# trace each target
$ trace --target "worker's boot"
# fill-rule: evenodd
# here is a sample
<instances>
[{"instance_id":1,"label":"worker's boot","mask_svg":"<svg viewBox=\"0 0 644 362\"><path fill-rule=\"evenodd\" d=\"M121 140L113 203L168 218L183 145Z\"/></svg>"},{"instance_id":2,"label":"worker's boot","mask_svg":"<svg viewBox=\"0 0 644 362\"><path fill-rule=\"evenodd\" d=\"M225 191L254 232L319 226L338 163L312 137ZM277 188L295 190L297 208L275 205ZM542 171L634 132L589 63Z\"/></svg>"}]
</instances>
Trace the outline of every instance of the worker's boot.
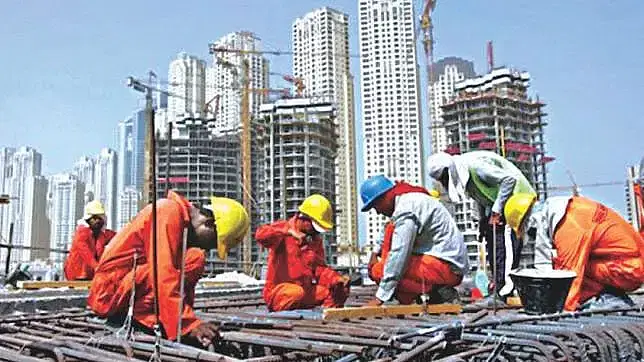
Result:
<instances>
[{"instance_id":1,"label":"worker's boot","mask_svg":"<svg viewBox=\"0 0 644 362\"><path fill-rule=\"evenodd\" d=\"M607 287L599 296L592 298L585 303L581 306L581 310L606 309L626 308L634 306L635 304L631 298L623 291L618 290L614 288Z\"/></svg>"},{"instance_id":2,"label":"worker's boot","mask_svg":"<svg viewBox=\"0 0 644 362\"><path fill-rule=\"evenodd\" d=\"M428 304L440 304L445 303L456 304L460 304L460 298L458 292L455 288L447 286L435 286L432 290L431 294L429 295L429 299Z\"/></svg>"}]
</instances>

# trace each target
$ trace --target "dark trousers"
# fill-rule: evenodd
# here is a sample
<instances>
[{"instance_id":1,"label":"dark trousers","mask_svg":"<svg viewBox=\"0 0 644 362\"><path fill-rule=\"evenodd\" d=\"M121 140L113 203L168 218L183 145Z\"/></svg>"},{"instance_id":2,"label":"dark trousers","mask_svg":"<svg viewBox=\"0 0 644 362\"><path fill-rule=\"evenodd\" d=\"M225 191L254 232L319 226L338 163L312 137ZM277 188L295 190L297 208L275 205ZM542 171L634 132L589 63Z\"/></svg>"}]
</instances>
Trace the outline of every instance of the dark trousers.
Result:
<instances>
[{"instance_id":1,"label":"dark trousers","mask_svg":"<svg viewBox=\"0 0 644 362\"><path fill-rule=\"evenodd\" d=\"M497 291L501 290L509 280L509 271L519 266L522 243L516 236L514 231L510 231L507 236L505 228L506 224L503 217L501 223L496 226L496 240L494 239L493 226L489 224L489 216L485 218L480 226L480 231L485 238L486 242L487 260L490 266L490 270L494 271L494 247L496 244L496 272L493 279L497 286ZM510 238L506 243L506 237Z\"/></svg>"}]
</instances>

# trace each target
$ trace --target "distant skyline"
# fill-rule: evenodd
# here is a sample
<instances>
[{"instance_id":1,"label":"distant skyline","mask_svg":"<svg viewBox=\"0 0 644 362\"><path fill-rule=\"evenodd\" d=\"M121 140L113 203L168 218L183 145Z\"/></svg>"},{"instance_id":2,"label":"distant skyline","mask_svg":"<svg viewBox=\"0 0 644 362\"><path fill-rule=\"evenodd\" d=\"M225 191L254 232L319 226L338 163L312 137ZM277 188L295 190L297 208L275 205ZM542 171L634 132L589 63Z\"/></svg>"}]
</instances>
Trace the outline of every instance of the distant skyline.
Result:
<instances>
[{"instance_id":1,"label":"distant skyline","mask_svg":"<svg viewBox=\"0 0 644 362\"><path fill-rule=\"evenodd\" d=\"M208 60L208 43L234 31L248 30L258 34L266 50L290 50L292 21L303 14L326 5L349 14L351 54L357 54L358 2L345 0L307 1L277 0L196 1L131 1L91 2L71 0L63 2L3 2L0 6L0 47L7 53L0 61L3 90L0 94L0 146L31 146L43 154L43 173L47 175L70 170L81 156L93 154L102 147L116 148L117 124L144 104L141 95L125 87L125 78L130 75L143 77L150 68L162 77L181 50ZM485 41L493 40L497 65L509 65L530 72L533 80L531 90L545 101L549 124L546 129L548 154L558 159L550 165L550 185L569 185L568 169L579 184L626 179L626 165L637 163L644 153L642 138L644 126L638 107L641 98L639 88L644 82L644 50L638 45L644 43L644 2L633 0L610 2L572 0L518 1L509 6L507 0L490 0L485 2L439 1L434 15L435 60L451 55L474 61L478 73L485 72ZM624 188L620 186L581 189L583 194L601 201L623 213L625 209ZM356 131L361 129L362 112L357 58L351 58L351 71L356 77ZM291 56L268 56L272 72L288 73L291 68ZM420 58L423 113L425 127L427 121L425 55ZM357 146L359 183L362 179L362 136L358 135ZM271 86L288 86L277 77L271 77ZM413 1L418 11L423 1Z\"/></svg>"}]
</instances>

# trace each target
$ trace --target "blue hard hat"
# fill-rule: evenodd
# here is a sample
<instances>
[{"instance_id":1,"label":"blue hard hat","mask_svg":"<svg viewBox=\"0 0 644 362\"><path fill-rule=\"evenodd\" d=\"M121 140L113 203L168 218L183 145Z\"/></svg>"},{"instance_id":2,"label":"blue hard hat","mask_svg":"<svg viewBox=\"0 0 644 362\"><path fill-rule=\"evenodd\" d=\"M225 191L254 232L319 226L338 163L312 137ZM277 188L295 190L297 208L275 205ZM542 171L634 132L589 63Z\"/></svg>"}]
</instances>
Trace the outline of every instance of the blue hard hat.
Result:
<instances>
[{"instance_id":1,"label":"blue hard hat","mask_svg":"<svg viewBox=\"0 0 644 362\"><path fill-rule=\"evenodd\" d=\"M394 183L389 179L383 175L378 175L369 178L362 183L360 190L360 194L364 205L362 208L362 212L365 212L371 209L373 202L379 197L394 187Z\"/></svg>"}]
</instances>

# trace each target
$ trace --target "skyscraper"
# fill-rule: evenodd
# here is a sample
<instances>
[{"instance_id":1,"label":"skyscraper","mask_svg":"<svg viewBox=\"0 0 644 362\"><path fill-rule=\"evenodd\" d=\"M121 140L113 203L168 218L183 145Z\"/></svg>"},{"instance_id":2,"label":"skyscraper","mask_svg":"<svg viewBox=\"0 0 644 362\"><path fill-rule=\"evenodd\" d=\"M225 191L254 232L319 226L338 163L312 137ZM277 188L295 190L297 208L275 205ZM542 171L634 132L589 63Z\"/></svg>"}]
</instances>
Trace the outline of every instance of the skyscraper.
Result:
<instances>
[{"instance_id":1,"label":"skyscraper","mask_svg":"<svg viewBox=\"0 0 644 362\"><path fill-rule=\"evenodd\" d=\"M303 80L305 96L326 97L332 100L336 108L336 116L334 120L338 137L337 155L335 159L336 201L336 230L340 253L338 261L341 264L349 264L348 253L341 253L358 240L356 176L354 101L353 78L350 72L350 63L348 27L348 15L328 7L324 7L313 11L295 20L292 27L293 61L293 75Z\"/></svg>"},{"instance_id":2,"label":"skyscraper","mask_svg":"<svg viewBox=\"0 0 644 362\"><path fill-rule=\"evenodd\" d=\"M219 96L219 108L214 126L214 131L224 132L237 129L240 125L240 105L241 99L240 82L242 59L248 60L250 89L267 89L269 85L269 71L268 60L260 54L246 54L217 52L214 56L212 65L206 69L206 102L210 101L211 111L208 117L212 117L216 103L215 97ZM216 48L234 49L250 51L261 51L261 42L253 33L242 31L228 34L213 43ZM250 95L249 109L252 115L258 115L260 106L268 96L265 92L253 91ZM217 59L223 59L228 65Z\"/></svg>"},{"instance_id":3,"label":"skyscraper","mask_svg":"<svg viewBox=\"0 0 644 362\"><path fill-rule=\"evenodd\" d=\"M116 227L118 228L115 230L119 230L130 222L139 211L139 202L141 198L141 192L137 189L132 186L127 186L119 193L118 198L118 213Z\"/></svg>"},{"instance_id":4,"label":"skyscraper","mask_svg":"<svg viewBox=\"0 0 644 362\"><path fill-rule=\"evenodd\" d=\"M46 211L47 180L41 174L42 155L30 147L20 147L12 154L10 167L12 174L5 182L5 192L13 198L8 205L4 205L3 222L1 234L8 237L11 223L15 224L14 229L12 243L20 246L45 248L49 248L49 230ZM48 256L48 250L17 249L11 252L11 265ZM6 252L2 256L6 258Z\"/></svg>"},{"instance_id":5,"label":"skyscraper","mask_svg":"<svg viewBox=\"0 0 644 362\"><path fill-rule=\"evenodd\" d=\"M50 191L51 202L50 221L51 225L50 242L51 249L69 250L78 220L82 218L84 206L84 199L85 185L75 175L63 173L55 175L51 178ZM51 251L50 258L56 267L61 268L65 258L63 253Z\"/></svg>"},{"instance_id":6,"label":"skyscraper","mask_svg":"<svg viewBox=\"0 0 644 362\"><path fill-rule=\"evenodd\" d=\"M205 62L195 56L183 52L178 54L177 58L170 63L168 78L169 84L168 89L171 94L177 95L180 97L169 97L168 102L168 108L170 121L176 118L189 117L193 117L201 114L205 103Z\"/></svg>"},{"instance_id":7,"label":"skyscraper","mask_svg":"<svg viewBox=\"0 0 644 362\"><path fill-rule=\"evenodd\" d=\"M1 147L0 150L0 194L8 194L8 181L12 174L12 158L16 148L5 147ZM0 233L2 233L5 214L6 207L0 206Z\"/></svg>"},{"instance_id":8,"label":"skyscraper","mask_svg":"<svg viewBox=\"0 0 644 362\"><path fill-rule=\"evenodd\" d=\"M424 176L419 80L415 36L415 18L412 0L359 0L359 34L363 132L364 139L363 154L365 179L381 173L396 179L403 179L413 184L424 184ZM376 240L384 224L385 219L370 211L367 222L367 240Z\"/></svg>"},{"instance_id":9,"label":"skyscraper","mask_svg":"<svg viewBox=\"0 0 644 362\"><path fill-rule=\"evenodd\" d=\"M75 163L72 174L76 177L77 180L83 183L84 191L83 189L84 196L84 200L89 201L94 199L95 184L94 180L95 174L95 159L85 156L83 156Z\"/></svg>"},{"instance_id":10,"label":"skyscraper","mask_svg":"<svg viewBox=\"0 0 644 362\"><path fill-rule=\"evenodd\" d=\"M145 136L146 132L145 115L144 110L138 110L130 117L118 123L118 192L121 193L126 187L131 186L138 190L142 190L143 186L145 151Z\"/></svg>"},{"instance_id":11,"label":"skyscraper","mask_svg":"<svg viewBox=\"0 0 644 362\"><path fill-rule=\"evenodd\" d=\"M476 76L473 62L456 57L447 57L436 62L433 67L435 76L433 84L429 85L430 98L431 120L431 149L432 153L440 152L446 149L447 145L447 136L443 124L443 111L441 107L452 99L455 93L454 87L456 83Z\"/></svg>"},{"instance_id":12,"label":"skyscraper","mask_svg":"<svg viewBox=\"0 0 644 362\"><path fill-rule=\"evenodd\" d=\"M107 218L107 227L111 229L115 229L117 217L116 211L117 203L117 155L114 150L107 148L103 148L97 157L95 171L95 199L100 201L104 205Z\"/></svg>"}]
</instances>

